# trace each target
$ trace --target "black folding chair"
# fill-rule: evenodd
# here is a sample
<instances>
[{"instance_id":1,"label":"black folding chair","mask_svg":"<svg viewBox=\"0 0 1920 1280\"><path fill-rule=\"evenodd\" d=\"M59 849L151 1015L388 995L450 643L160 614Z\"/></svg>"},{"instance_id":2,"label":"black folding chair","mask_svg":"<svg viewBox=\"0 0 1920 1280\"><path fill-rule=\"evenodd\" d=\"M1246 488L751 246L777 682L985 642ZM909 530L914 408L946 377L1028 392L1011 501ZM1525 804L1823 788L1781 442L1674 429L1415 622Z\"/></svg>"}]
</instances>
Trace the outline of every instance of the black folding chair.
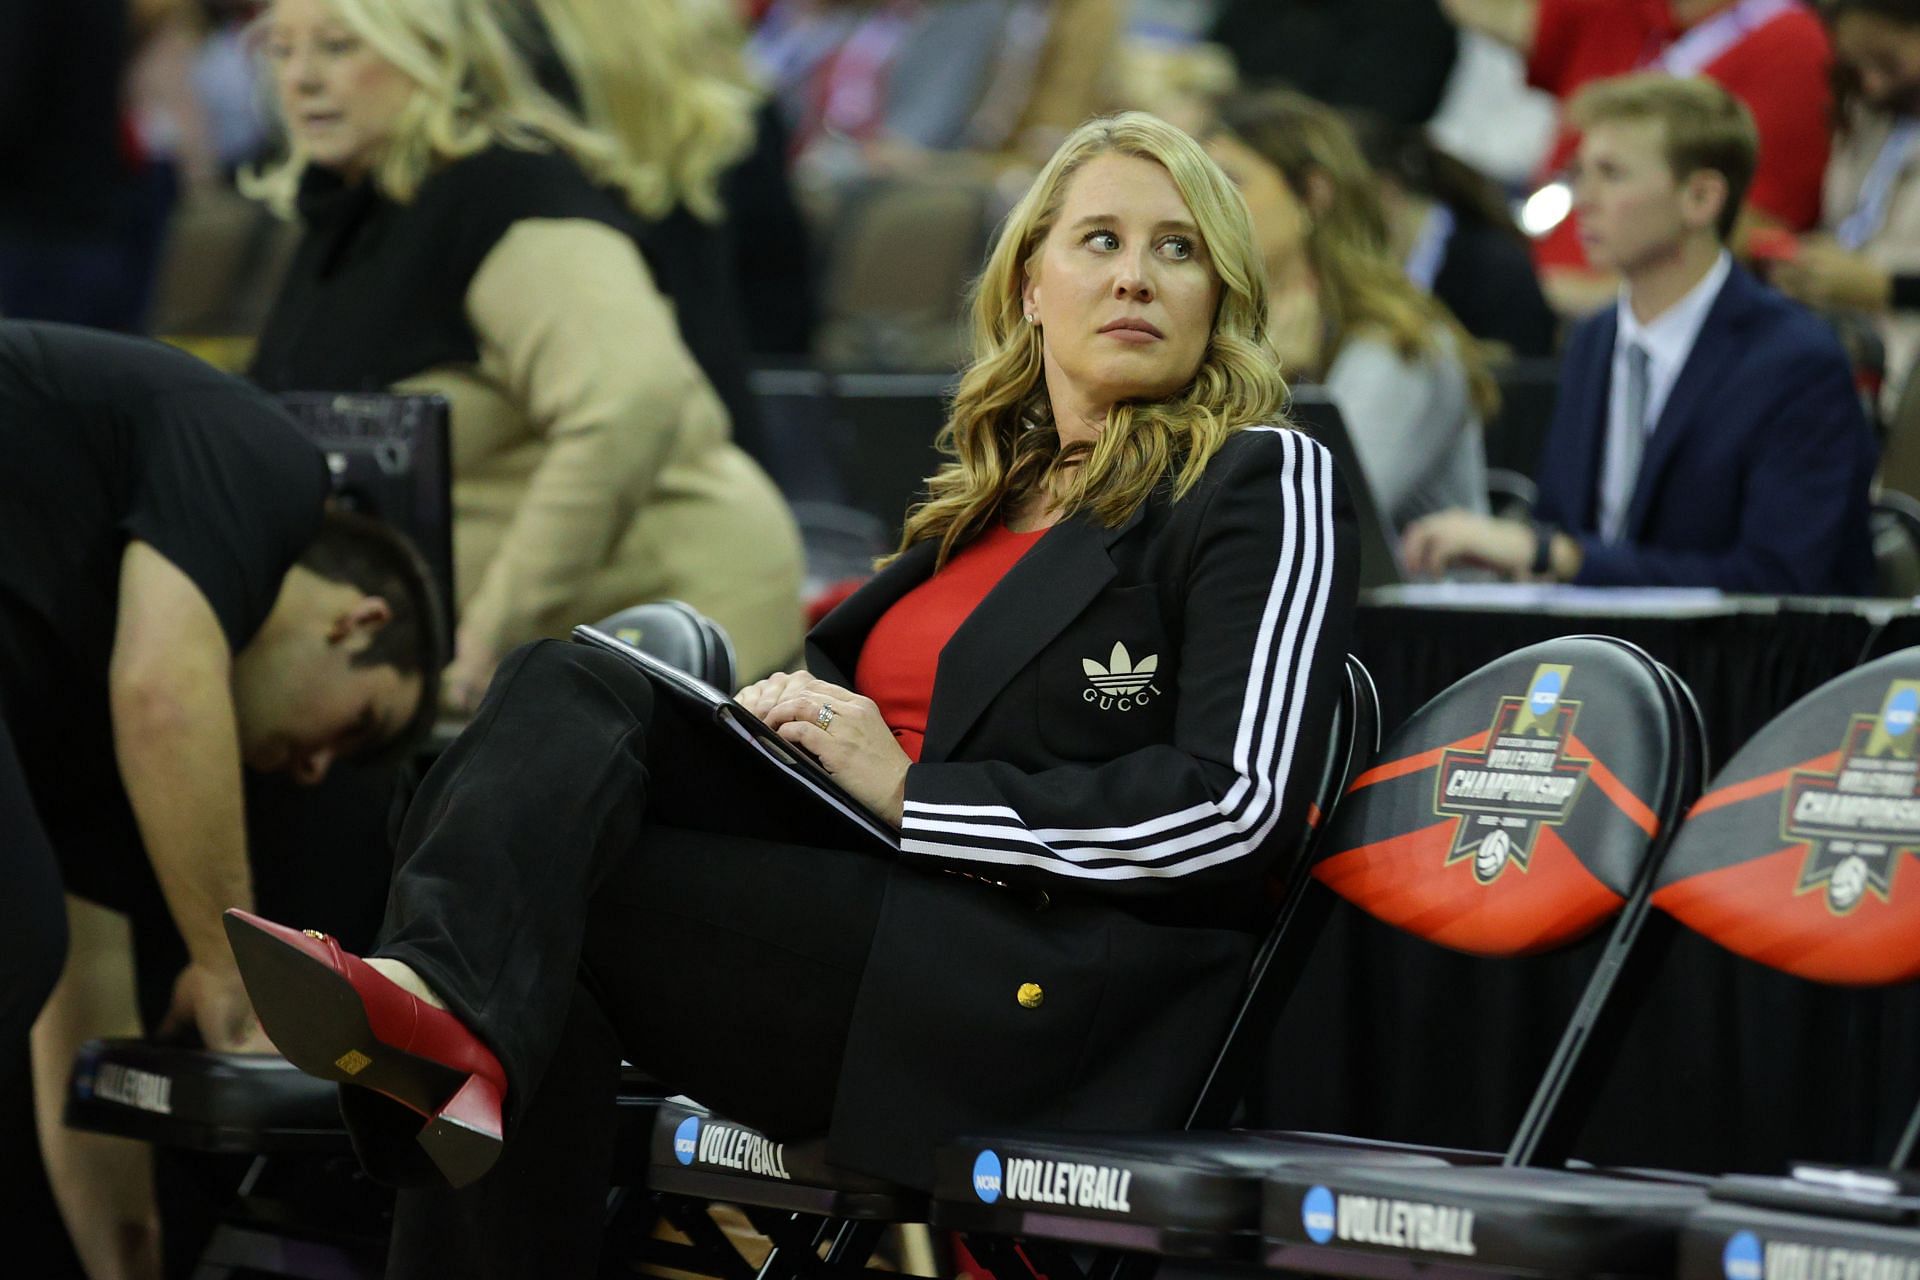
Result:
<instances>
[{"instance_id":1,"label":"black folding chair","mask_svg":"<svg viewBox=\"0 0 1920 1280\"><path fill-rule=\"evenodd\" d=\"M1575 637L1535 645L1488 665L1438 696L1390 737L1380 763L1359 776L1343 798L1313 872L1316 882L1376 917L1444 946L1488 957L1531 955L1563 948L1613 920L1611 935L1505 1155L1306 1133L1250 1132L1081 1136L984 1134L943 1150L935 1188L935 1222L964 1229L976 1257L985 1250L997 1275L1019 1275L1029 1263L1056 1280L1083 1270L1064 1244L1101 1247L1086 1275L1149 1269L1157 1258L1251 1261L1260 1237L1263 1180L1327 1164L1390 1175L1463 1163L1556 1162L1593 1093L1589 1062L1595 1048L1616 1037L1658 950L1642 937L1653 870L1703 771L1703 731L1685 687L1639 650L1605 637ZM1323 892L1287 929L1283 944L1293 961L1267 970L1259 1003L1282 1008L1331 899ZM1264 1038L1270 1016L1237 1027L1235 1040ZM1224 1124L1223 1109L1214 1106L1201 1122ZM1000 1170L995 1184L980 1178L981 1167Z\"/></svg>"},{"instance_id":2,"label":"black folding chair","mask_svg":"<svg viewBox=\"0 0 1920 1280\"><path fill-rule=\"evenodd\" d=\"M1835 1249L1850 1276L1920 1276L1920 1200L1897 1173L1912 1161L1917 1116L1882 1170L1809 1169L1792 1178L1705 1178L1641 1170L1565 1171L1535 1167L1400 1173L1330 1170L1320 1182L1269 1182L1267 1262L1288 1270L1376 1277L1430 1272L1541 1276L1672 1276L1684 1232L1679 1274L1739 1280L1829 1277ZM1895 875L1920 842L1920 732L1920 649L1911 649L1850 672L1808 695L1769 724L1735 756L1689 813L1660 872L1651 903L1685 926L1759 963L1815 982L1877 987L1920 977L1920 890ZM1418 1239L1428 1222L1456 1228Z\"/></svg>"},{"instance_id":3,"label":"black folding chair","mask_svg":"<svg viewBox=\"0 0 1920 1280\"><path fill-rule=\"evenodd\" d=\"M655 1113L650 1165L643 1178L650 1196L639 1213L642 1227L658 1215L677 1225L694 1243L669 1246L636 1230L626 1246L632 1259L718 1277L877 1274L866 1266L887 1224L928 1220L924 1194L832 1168L819 1158L817 1145L784 1146L745 1126L692 1109L666 1106ZM1326 732L1327 749L1315 787L1310 829L1294 836L1298 849L1281 867L1282 921L1300 908L1314 841L1354 771L1370 758L1378 740L1377 698L1365 667L1349 656L1338 706ZM1212 1115L1239 1097L1245 1065L1245 1036L1230 1034L1195 1105L1195 1115ZM705 1215L709 1201L742 1207L774 1244L773 1255L756 1266ZM1250 981L1250 999L1236 1017L1236 1026L1259 1018L1260 974L1294 962L1280 950L1288 931L1277 924L1258 953Z\"/></svg>"},{"instance_id":4,"label":"black folding chair","mask_svg":"<svg viewBox=\"0 0 1920 1280\"><path fill-rule=\"evenodd\" d=\"M1691 817L1656 901L1690 926L1748 958L1817 983L1884 988L1920 979L1920 887L1910 862L1920 855L1920 777L1914 723L1920 708L1920 648L1883 657L1820 688L1787 711L1734 760ZM1708 1200L1691 1214L1681 1233L1677 1276L1736 1280L1837 1276L1909 1280L1920 1275L1920 1179L1915 1179L1920 1107L1916 1106L1883 1165L1850 1169L1807 1164L1782 1177L1728 1176L1709 1185Z\"/></svg>"}]
</instances>

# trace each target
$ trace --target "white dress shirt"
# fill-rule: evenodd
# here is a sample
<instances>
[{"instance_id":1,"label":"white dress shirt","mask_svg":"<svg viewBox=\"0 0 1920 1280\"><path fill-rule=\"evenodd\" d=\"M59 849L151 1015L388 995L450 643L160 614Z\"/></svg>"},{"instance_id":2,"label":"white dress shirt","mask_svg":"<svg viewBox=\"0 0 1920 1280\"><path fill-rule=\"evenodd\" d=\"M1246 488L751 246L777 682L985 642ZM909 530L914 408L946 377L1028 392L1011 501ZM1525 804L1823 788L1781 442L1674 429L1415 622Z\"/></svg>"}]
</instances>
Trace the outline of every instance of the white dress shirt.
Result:
<instances>
[{"instance_id":1,"label":"white dress shirt","mask_svg":"<svg viewBox=\"0 0 1920 1280\"><path fill-rule=\"evenodd\" d=\"M1723 249L1712 267L1695 286L1658 316L1643 324L1634 315L1626 289L1622 288L1616 304L1617 333L1612 357L1607 418L1607 457L1603 459L1599 504L1599 527L1604 533L1622 524L1633 493L1645 444L1657 426L1666 403L1711 308L1733 267L1730 254ZM1631 346L1641 347L1648 355L1648 382L1643 420L1635 425L1627 422L1628 351ZM1630 440L1628 455L1617 455L1621 444ZM1631 459L1631 469L1617 464Z\"/></svg>"}]
</instances>

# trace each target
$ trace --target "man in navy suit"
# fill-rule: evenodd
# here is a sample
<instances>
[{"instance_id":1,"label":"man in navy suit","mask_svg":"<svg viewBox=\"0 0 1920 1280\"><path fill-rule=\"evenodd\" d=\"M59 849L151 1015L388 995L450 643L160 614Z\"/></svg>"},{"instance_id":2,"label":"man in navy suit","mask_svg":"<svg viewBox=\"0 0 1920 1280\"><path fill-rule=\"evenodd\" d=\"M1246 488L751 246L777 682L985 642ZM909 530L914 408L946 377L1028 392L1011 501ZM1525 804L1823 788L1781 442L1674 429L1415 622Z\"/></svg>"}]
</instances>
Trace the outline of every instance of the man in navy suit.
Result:
<instances>
[{"instance_id":1,"label":"man in navy suit","mask_svg":"<svg viewBox=\"0 0 1920 1280\"><path fill-rule=\"evenodd\" d=\"M1531 524L1448 510L1410 527L1402 547L1410 570L1436 574L1459 564L1489 567L1508 577L1606 586L1693 586L1745 593L1862 594L1872 588L1867 496L1877 454L1837 338L1817 317L1764 287L1733 262L1725 247L1755 160L1755 130L1744 106L1710 81L1644 73L1598 84L1576 99L1572 112L1584 131L1574 186L1588 256L1618 272L1624 280L1617 305L1579 325L1569 340L1555 414L1537 469L1539 496Z\"/></svg>"}]
</instances>

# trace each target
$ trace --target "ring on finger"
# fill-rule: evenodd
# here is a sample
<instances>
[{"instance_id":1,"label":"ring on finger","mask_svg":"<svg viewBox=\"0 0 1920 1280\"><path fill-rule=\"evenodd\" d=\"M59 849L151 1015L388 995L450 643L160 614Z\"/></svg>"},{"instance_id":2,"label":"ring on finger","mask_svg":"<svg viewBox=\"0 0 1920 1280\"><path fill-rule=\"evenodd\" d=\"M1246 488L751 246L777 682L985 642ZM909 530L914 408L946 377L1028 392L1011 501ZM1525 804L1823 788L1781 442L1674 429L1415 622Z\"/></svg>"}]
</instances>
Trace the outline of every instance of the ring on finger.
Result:
<instances>
[{"instance_id":1,"label":"ring on finger","mask_svg":"<svg viewBox=\"0 0 1920 1280\"><path fill-rule=\"evenodd\" d=\"M830 703L822 702L815 718L816 724L824 731L829 731L832 723L838 714Z\"/></svg>"}]
</instances>

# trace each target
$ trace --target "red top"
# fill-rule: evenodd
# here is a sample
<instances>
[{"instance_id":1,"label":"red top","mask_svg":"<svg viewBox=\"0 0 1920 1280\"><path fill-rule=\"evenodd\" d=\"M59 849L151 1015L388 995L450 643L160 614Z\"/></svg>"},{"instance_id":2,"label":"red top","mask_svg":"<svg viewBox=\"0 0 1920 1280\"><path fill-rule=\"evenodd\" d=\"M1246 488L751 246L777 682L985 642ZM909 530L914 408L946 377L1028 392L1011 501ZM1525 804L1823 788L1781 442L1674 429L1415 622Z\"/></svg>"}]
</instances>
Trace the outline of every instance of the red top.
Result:
<instances>
[{"instance_id":1,"label":"red top","mask_svg":"<svg viewBox=\"0 0 1920 1280\"><path fill-rule=\"evenodd\" d=\"M1824 26L1809 8L1797 4L1749 31L1701 70L1744 102L1753 114L1760 141L1757 169L1747 197L1752 206L1799 232L1814 227L1819 218L1822 184L1830 146L1830 43ZM1672 20L1667 0L1541 0L1534 44L1527 68L1528 82L1566 102L1590 82L1647 67L1682 34ZM1534 245L1536 264L1542 268L1587 266L1572 215ZM1560 174L1572 161L1580 135L1563 122L1543 168L1542 182Z\"/></svg>"},{"instance_id":2,"label":"red top","mask_svg":"<svg viewBox=\"0 0 1920 1280\"><path fill-rule=\"evenodd\" d=\"M1046 531L1015 532L998 525L957 552L939 571L896 601L874 624L863 646L854 673L854 691L872 699L906 754L917 763L922 749L939 657L949 639L1004 575Z\"/></svg>"}]
</instances>

